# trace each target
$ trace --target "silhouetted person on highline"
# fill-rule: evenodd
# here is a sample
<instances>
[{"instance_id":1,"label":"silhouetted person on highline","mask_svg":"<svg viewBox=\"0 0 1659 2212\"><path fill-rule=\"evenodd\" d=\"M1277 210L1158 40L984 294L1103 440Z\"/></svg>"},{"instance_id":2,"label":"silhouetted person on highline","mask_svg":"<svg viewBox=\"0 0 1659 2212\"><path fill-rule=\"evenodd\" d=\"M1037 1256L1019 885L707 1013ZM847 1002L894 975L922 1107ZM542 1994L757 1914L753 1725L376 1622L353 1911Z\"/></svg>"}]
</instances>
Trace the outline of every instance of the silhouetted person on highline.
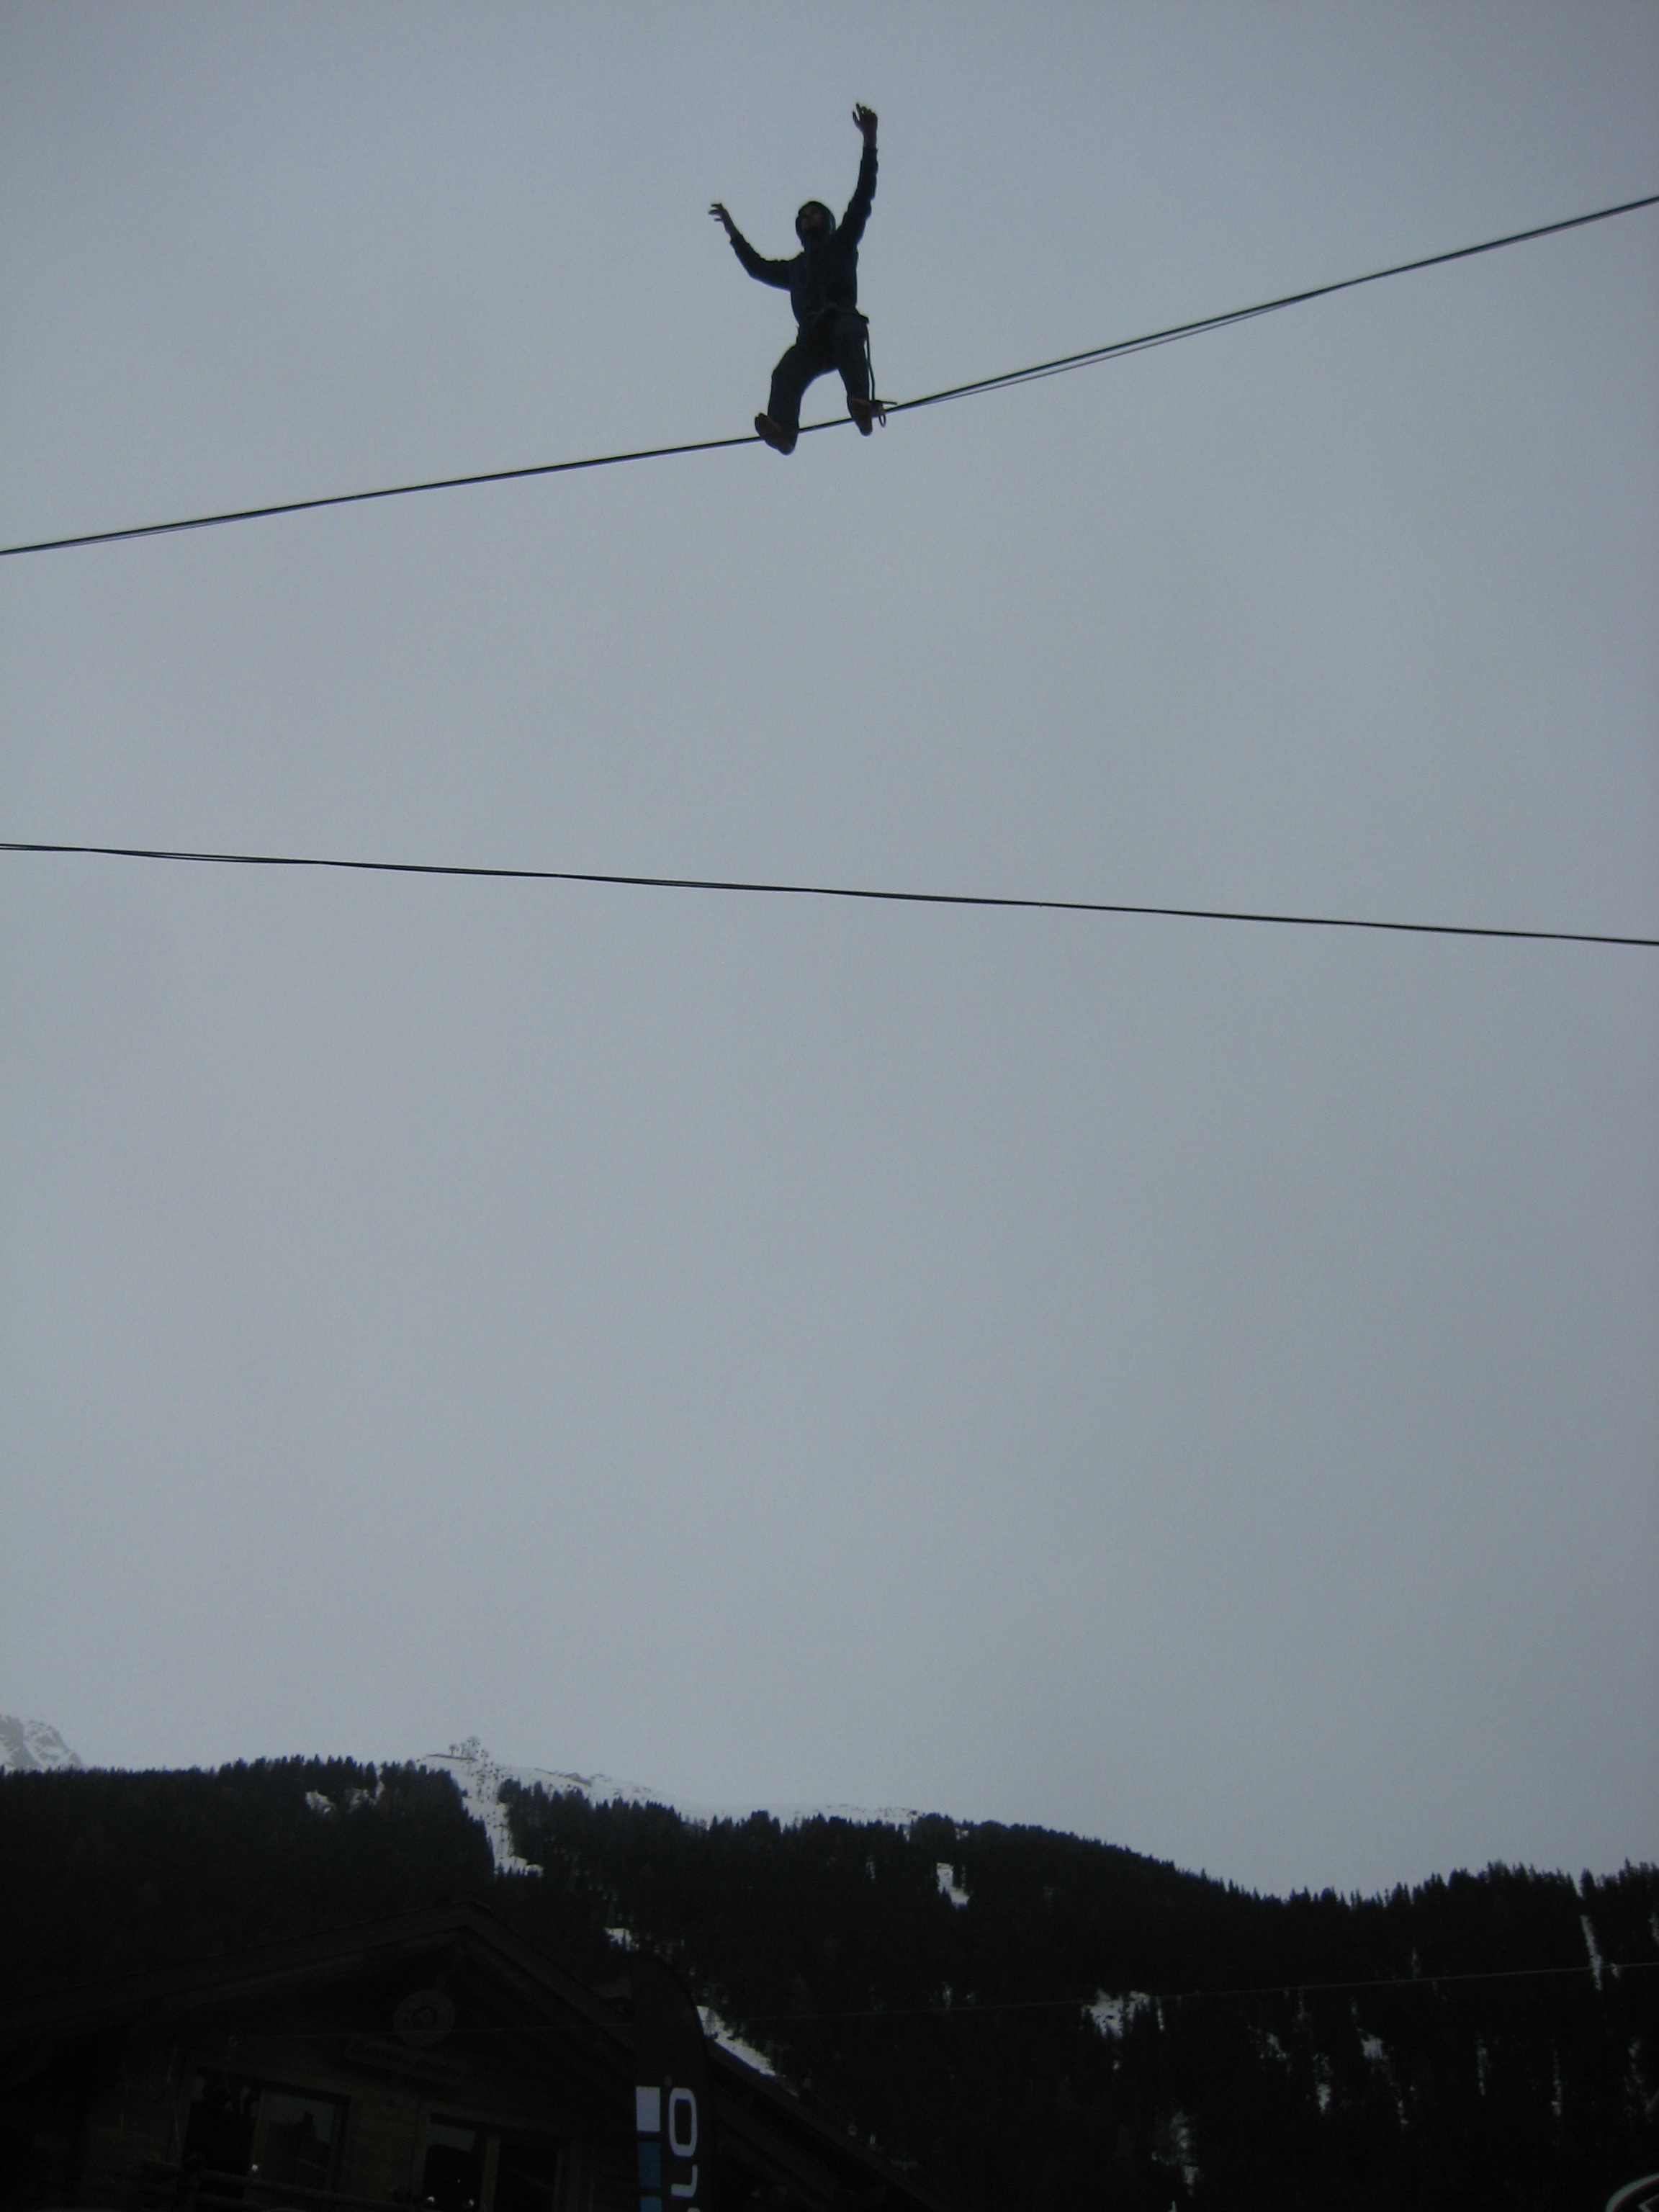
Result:
<instances>
[{"instance_id":1,"label":"silhouetted person on highline","mask_svg":"<svg viewBox=\"0 0 1659 2212\"><path fill-rule=\"evenodd\" d=\"M741 234L723 203L714 202L709 213L722 224L741 264L752 277L789 292L799 330L796 343L782 356L774 372L767 411L755 418L757 434L783 455L793 452L799 434L801 399L811 382L833 368L839 370L846 388L848 412L866 436L883 410L872 396L866 319L857 309L857 253L873 198L877 176L877 114L861 104L852 113L865 143L857 185L840 225L824 204L810 200L800 208L794 226L803 250L790 260L771 260L760 256Z\"/></svg>"}]
</instances>

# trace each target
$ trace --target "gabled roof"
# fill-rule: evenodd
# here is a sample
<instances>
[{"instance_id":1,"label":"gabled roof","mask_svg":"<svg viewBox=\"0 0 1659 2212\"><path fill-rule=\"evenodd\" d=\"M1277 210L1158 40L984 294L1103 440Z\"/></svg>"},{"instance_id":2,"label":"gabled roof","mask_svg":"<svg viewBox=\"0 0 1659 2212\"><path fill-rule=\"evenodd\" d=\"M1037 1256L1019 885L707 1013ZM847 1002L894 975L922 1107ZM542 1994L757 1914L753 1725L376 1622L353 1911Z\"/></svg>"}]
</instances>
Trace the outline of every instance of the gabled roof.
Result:
<instances>
[{"instance_id":1,"label":"gabled roof","mask_svg":"<svg viewBox=\"0 0 1659 2212\"><path fill-rule=\"evenodd\" d=\"M568 2010L596 2035L617 2045L619 2057L632 2051L626 2021L595 1992L516 1936L483 1906L456 1903L201 1959L117 1981L45 1993L0 2008L0 2050L25 2040L91 2032L149 2016L168 2020L201 2008L255 2002L299 1988L317 1989L365 1972L383 1970L459 1942L477 1950L509 1979Z\"/></svg>"},{"instance_id":2,"label":"gabled roof","mask_svg":"<svg viewBox=\"0 0 1659 2212\"><path fill-rule=\"evenodd\" d=\"M179 2032L193 2015L216 2014L380 1975L440 1953L482 1969L526 2011L541 2015L581 2072L614 2077L619 2115L634 2077L631 2008L602 1996L520 1938L481 1905L454 1904L194 1961L116 1982L46 1993L0 2008L0 2052L14 2058L146 2026ZM722 2137L744 2162L792 2178L814 2199L913 2212L941 2212L939 2200L884 2157L860 2142L783 2083L711 2042L708 2053Z\"/></svg>"}]
</instances>

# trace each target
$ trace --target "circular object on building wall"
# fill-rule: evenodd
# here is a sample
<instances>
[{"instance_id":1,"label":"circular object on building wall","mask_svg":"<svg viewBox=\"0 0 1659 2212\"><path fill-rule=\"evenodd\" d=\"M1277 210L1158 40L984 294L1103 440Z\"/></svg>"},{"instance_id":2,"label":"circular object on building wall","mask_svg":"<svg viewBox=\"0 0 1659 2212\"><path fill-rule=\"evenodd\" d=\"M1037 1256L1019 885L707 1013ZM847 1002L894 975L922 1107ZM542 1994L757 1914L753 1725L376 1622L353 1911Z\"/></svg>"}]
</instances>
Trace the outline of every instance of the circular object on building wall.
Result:
<instances>
[{"instance_id":1,"label":"circular object on building wall","mask_svg":"<svg viewBox=\"0 0 1659 2212\"><path fill-rule=\"evenodd\" d=\"M410 1992L397 2007L392 2023L395 2034L404 2044L417 2047L430 2047L446 2038L454 2025L455 2009L453 2002L441 1989L430 1988Z\"/></svg>"}]
</instances>

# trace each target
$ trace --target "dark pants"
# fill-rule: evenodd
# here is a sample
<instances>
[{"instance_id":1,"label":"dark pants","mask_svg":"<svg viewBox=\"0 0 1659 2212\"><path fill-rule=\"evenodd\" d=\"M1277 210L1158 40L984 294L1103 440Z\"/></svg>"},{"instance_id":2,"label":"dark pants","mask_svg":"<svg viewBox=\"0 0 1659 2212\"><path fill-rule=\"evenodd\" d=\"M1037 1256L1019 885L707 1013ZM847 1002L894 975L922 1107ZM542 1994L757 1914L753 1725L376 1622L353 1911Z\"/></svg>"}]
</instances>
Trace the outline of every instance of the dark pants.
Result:
<instances>
[{"instance_id":1,"label":"dark pants","mask_svg":"<svg viewBox=\"0 0 1659 2212\"><path fill-rule=\"evenodd\" d=\"M796 342L779 361L773 374L768 413L787 432L799 431L801 401L806 389L815 379L834 368L840 371L848 398L870 398L865 319L853 312L832 310L815 319L799 332Z\"/></svg>"}]
</instances>

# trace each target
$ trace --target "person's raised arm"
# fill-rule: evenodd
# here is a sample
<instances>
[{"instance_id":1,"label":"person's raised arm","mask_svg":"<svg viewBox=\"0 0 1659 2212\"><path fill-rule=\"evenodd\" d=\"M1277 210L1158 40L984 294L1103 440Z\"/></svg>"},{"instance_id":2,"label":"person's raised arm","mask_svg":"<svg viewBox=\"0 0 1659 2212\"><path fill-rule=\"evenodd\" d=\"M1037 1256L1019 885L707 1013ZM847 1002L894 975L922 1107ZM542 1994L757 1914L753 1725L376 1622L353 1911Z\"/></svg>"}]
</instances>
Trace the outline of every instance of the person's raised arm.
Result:
<instances>
[{"instance_id":1,"label":"person's raised arm","mask_svg":"<svg viewBox=\"0 0 1659 2212\"><path fill-rule=\"evenodd\" d=\"M864 147L855 191L842 218L842 233L855 246L862 234L871 210L876 185L878 163L876 149L878 118L874 111L860 103L853 110L853 118L863 138Z\"/></svg>"},{"instance_id":2,"label":"person's raised arm","mask_svg":"<svg viewBox=\"0 0 1659 2212\"><path fill-rule=\"evenodd\" d=\"M787 289L791 283L793 270L791 262L770 260L758 254L739 231L723 203L716 202L711 204L708 214L721 224L741 264L748 274L758 281Z\"/></svg>"}]
</instances>

